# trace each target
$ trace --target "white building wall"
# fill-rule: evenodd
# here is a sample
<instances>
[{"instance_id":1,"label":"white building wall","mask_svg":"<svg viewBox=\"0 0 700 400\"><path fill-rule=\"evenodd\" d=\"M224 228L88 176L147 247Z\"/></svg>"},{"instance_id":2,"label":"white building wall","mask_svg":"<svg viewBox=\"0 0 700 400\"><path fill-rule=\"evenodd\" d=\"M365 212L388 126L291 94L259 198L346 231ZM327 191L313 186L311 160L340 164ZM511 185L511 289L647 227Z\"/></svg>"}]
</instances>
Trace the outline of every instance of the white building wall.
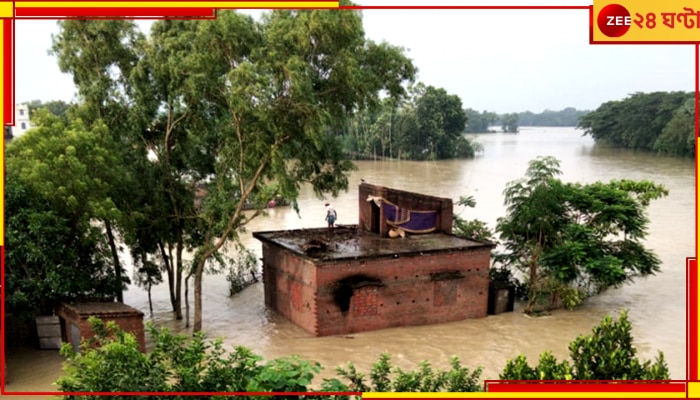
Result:
<instances>
[{"instance_id":1,"label":"white building wall","mask_svg":"<svg viewBox=\"0 0 700 400\"><path fill-rule=\"evenodd\" d=\"M28 105L24 104L15 104L15 124L12 128L12 133L14 138L17 138L24 134L31 126L30 123L29 110Z\"/></svg>"}]
</instances>

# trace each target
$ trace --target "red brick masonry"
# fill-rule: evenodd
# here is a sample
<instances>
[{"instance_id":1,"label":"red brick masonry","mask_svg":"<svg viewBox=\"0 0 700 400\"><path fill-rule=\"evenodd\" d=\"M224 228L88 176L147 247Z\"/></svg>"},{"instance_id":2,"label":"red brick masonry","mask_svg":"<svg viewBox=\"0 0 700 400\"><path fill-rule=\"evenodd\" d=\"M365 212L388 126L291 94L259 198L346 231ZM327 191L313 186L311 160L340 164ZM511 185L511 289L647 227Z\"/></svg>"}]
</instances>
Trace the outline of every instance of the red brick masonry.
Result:
<instances>
[{"instance_id":1,"label":"red brick masonry","mask_svg":"<svg viewBox=\"0 0 700 400\"><path fill-rule=\"evenodd\" d=\"M75 324L78 328L82 339L92 338L95 335L87 319L92 316L99 318L104 322L113 321L125 331L133 334L139 343L141 351L145 351L145 337L142 312L125 304L113 302L91 302L89 303L76 303L72 304L62 303L57 310L57 314L61 319L62 338L64 342L72 343L73 336L71 330L71 324Z\"/></svg>"}]
</instances>

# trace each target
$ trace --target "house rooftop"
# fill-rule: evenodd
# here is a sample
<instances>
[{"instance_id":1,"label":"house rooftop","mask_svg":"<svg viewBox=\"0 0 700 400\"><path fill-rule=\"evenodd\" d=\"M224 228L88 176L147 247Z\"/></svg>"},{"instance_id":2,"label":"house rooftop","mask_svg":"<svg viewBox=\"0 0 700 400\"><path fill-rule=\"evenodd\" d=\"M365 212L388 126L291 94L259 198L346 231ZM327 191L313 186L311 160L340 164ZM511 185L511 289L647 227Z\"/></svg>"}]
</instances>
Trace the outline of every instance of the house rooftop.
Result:
<instances>
[{"instance_id":1,"label":"house rooftop","mask_svg":"<svg viewBox=\"0 0 700 400\"><path fill-rule=\"evenodd\" d=\"M490 243L471 240L443 233L434 233L415 235L408 235L404 238L389 238L359 229L355 226L341 226L331 230L327 228L301 229L295 230L254 232L253 236L262 242L282 247L294 253L316 261L335 261L347 259L378 258L427 253L453 251L496 247Z\"/></svg>"}]
</instances>

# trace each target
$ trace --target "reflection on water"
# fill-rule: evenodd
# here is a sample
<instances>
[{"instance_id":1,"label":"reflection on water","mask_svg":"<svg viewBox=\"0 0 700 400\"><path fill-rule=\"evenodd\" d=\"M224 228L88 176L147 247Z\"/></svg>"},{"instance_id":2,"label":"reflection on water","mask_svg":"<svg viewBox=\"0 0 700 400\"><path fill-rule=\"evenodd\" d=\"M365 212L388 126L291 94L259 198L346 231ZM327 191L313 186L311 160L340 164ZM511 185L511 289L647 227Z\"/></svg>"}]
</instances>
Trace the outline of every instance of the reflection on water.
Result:
<instances>
[{"instance_id":1,"label":"reflection on water","mask_svg":"<svg viewBox=\"0 0 700 400\"><path fill-rule=\"evenodd\" d=\"M529 160L541 155L555 156L562 161L563 181L591 182L618 179L650 179L663 184L671 191L669 196L653 203L648 211L651 220L648 246L655 250L663 262L662 273L604 293L573 312L558 311L547 317L531 318L517 312L432 326L396 328L337 337L316 338L264 307L262 284L257 284L229 299L226 279L221 276L205 276L203 327L211 337L223 337L226 343L247 346L268 358L294 354L321 362L325 367L324 376L332 376L334 367L350 361L362 368L368 368L382 352L390 352L399 368L415 368L421 360L429 360L435 366L447 368L450 355L458 355L467 367L485 366L483 378L496 380L507 359L523 353L530 359L537 359L541 351L550 350L559 358L567 357L567 344L579 335L585 334L606 315L628 308L640 357L651 360L659 349L664 352L673 379L685 379L685 257L694 256L695 171L693 161L652 155L595 145L592 139L571 128L524 128L520 134L494 134L473 136L484 145L484 152L475 159L433 162L389 161L362 161L350 177L350 191L333 200L341 224L354 224L358 218L358 186L361 178L371 183L457 199L460 195L473 195L478 205L473 209L455 208L464 218L479 218L493 227L497 218L504 213L502 192L506 183L523 175ZM250 223L247 231L324 227L324 203L307 188L300 193L300 215L288 208L277 208ZM184 333L184 322L172 320L166 286L153 288L155 323ZM125 294L126 303L148 312L146 291L132 286ZM242 241L260 255L262 246L247 232ZM43 374L36 377L37 390L48 390ZM30 360L11 360L10 368L22 369ZM11 382L7 390L20 390Z\"/></svg>"}]
</instances>

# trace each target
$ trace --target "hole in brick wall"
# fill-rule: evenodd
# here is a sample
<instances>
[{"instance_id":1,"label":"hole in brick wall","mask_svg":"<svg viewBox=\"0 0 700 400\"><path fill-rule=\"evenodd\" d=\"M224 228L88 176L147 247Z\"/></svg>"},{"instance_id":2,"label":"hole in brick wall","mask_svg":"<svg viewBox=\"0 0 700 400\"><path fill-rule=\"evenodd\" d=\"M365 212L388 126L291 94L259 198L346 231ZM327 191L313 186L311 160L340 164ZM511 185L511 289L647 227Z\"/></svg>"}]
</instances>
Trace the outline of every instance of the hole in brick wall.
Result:
<instances>
[{"instance_id":1,"label":"hole in brick wall","mask_svg":"<svg viewBox=\"0 0 700 400\"><path fill-rule=\"evenodd\" d=\"M326 310L326 313L328 314L331 312L328 310Z\"/></svg>"},{"instance_id":2,"label":"hole in brick wall","mask_svg":"<svg viewBox=\"0 0 700 400\"><path fill-rule=\"evenodd\" d=\"M381 304L380 303L380 307L383 307L385 305Z\"/></svg>"},{"instance_id":3,"label":"hole in brick wall","mask_svg":"<svg viewBox=\"0 0 700 400\"><path fill-rule=\"evenodd\" d=\"M418 278L420 276L417 274L416 273L415 278Z\"/></svg>"},{"instance_id":4,"label":"hole in brick wall","mask_svg":"<svg viewBox=\"0 0 700 400\"><path fill-rule=\"evenodd\" d=\"M415 303L415 300L412 300L412 303Z\"/></svg>"},{"instance_id":5,"label":"hole in brick wall","mask_svg":"<svg viewBox=\"0 0 700 400\"><path fill-rule=\"evenodd\" d=\"M480 269L478 268L476 268L477 273Z\"/></svg>"},{"instance_id":6,"label":"hole in brick wall","mask_svg":"<svg viewBox=\"0 0 700 400\"><path fill-rule=\"evenodd\" d=\"M429 298L426 298L426 302L429 302L430 301Z\"/></svg>"},{"instance_id":7,"label":"hole in brick wall","mask_svg":"<svg viewBox=\"0 0 700 400\"><path fill-rule=\"evenodd\" d=\"M445 271L430 273L431 281L444 281L448 280L461 279L465 277L461 271L457 270L449 270Z\"/></svg>"},{"instance_id":8,"label":"hole in brick wall","mask_svg":"<svg viewBox=\"0 0 700 400\"><path fill-rule=\"evenodd\" d=\"M333 291L333 296L336 304L342 313L349 311L350 306L350 302L355 290L367 286L375 286L380 287L384 286L380 279L361 274L357 274L340 280L335 283L335 287Z\"/></svg>"},{"instance_id":9,"label":"hole in brick wall","mask_svg":"<svg viewBox=\"0 0 700 400\"><path fill-rule=\"evenodd\" d=\"M471 269L467 269L467 272L471 272Z\"/></svg>"},{"instance_id":10,"label":"hole in brick wall","mask_svg":"<svg viewBox=\"0 0 700 400\"><path fill-rule=\"evenodd\" d=\"M483 292L479 292L479 295L483 295L485 293Z\"/></svg>"},{"instance_id":11,"label":"hole in brick wall","mask_svg":"<svg viewBox=\"0 0 700 400\"><path fill-rule=\"evenodd\" d=\"M396 305L400 305L401 304L398 300L396 303Z\"/></svg>"},{"instance_id":12,"label":"hole in brick wall","mask_svg":"<svg viewBox=\"0 0 700 400\"><path fill-rule=\"evenodd\" d=\"M396 276L393 278L396 280L399 278Z\"/></svg>"}]
</instances>

